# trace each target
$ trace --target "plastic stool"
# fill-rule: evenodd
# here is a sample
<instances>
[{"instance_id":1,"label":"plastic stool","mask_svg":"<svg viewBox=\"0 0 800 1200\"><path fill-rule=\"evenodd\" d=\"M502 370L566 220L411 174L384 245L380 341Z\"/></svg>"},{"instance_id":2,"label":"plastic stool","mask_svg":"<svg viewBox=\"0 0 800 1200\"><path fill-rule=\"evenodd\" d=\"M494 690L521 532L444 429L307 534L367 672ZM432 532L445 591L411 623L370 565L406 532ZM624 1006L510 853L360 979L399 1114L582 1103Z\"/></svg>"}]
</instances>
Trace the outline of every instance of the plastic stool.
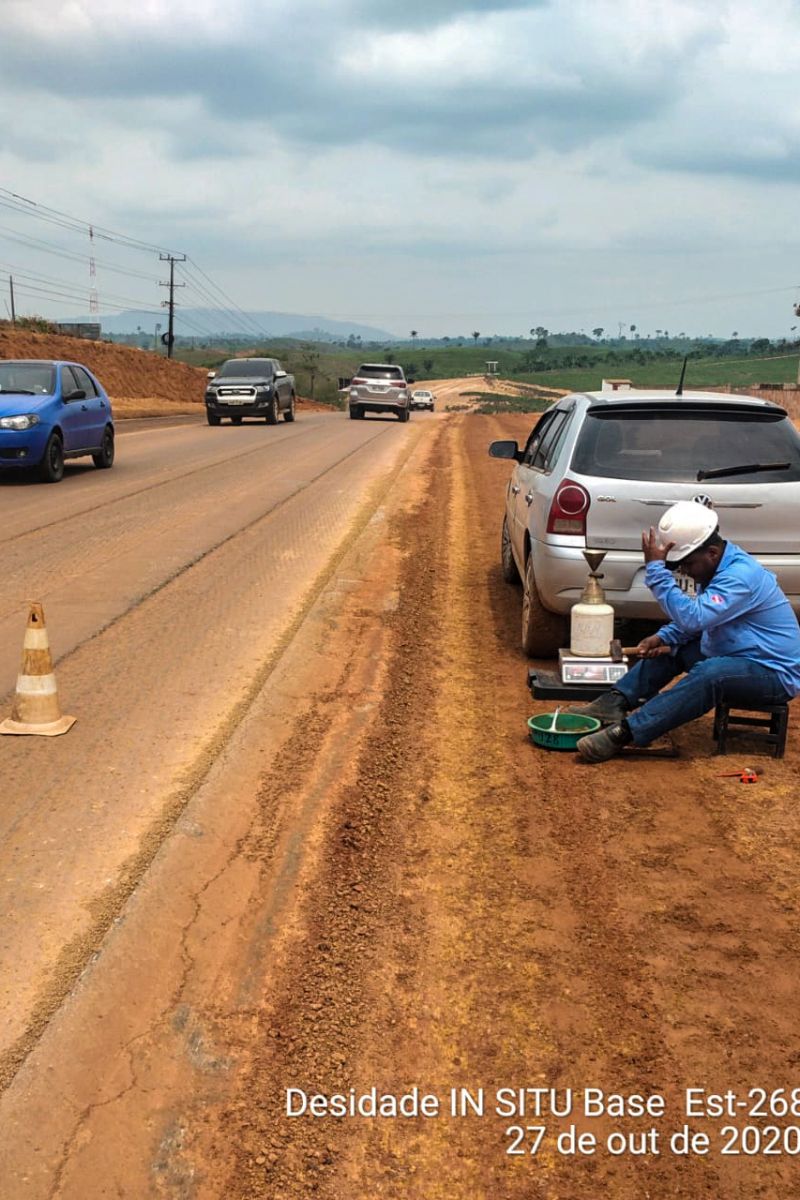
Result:
<instances>
[{"instance_id":1,"label":"plastic stool","mask_svg":"<svg viewBox=\"0 0 800 1200\"><path fill-rule=\"evenodd\" d=\"M787 703L772 706L748 708L721 699L716 706L714 716L713 736L717 744L716 753L722 755L727 753L727 738L730 733L737 733L733 726L749 729L761 741L773 748L773 757L782 758L785 752L789 712ZM742 711L750 713L761 713L766 715L759 717L739 715ZM730 709L737 709L739 713L732 713Z\"/></svg>"}]
</instances>

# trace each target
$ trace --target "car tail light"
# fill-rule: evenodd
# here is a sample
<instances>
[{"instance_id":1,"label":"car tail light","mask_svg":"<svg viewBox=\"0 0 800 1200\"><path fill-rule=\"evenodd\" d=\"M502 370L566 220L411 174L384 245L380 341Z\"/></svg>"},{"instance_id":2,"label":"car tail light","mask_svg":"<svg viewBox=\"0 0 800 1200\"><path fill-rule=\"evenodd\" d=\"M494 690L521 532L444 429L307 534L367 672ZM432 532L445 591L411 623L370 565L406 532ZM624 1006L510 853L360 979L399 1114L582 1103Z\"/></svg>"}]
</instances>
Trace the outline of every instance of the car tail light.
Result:
<instances>
[{"instance_id":1,"label":"car tail light","mask_svg":"<svg viewBox=\"0 0 800 1200\"><path fill-rule=\"evenodd\" d=\"M351 379L350 384L351 388L353 386L363 385L369 382L365 379L356 377L356 378Z\"/></svg>"},{"instance_id":2,"label":"car tail light","mask_svg":"<svg viewBox=\"0 0 800 1200\"><path fill-rule=\"evenodd\" d=\"M552 501L548 518L547 533L580 535L586 536L586 520L590 504L590 495L582 485L565 478L557 489Z\"/></svg>"}]
</instances>

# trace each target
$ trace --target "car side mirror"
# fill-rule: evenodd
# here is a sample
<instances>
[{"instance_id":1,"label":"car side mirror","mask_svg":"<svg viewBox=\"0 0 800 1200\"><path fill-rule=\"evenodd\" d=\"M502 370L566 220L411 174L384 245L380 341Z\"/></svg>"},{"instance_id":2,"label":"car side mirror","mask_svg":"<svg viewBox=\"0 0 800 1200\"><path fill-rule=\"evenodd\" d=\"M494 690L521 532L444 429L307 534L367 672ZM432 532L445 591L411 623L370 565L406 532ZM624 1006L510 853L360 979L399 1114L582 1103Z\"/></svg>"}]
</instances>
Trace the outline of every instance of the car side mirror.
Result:
<instances>
[{"instance_id":1,"label":"car side mirror","mask_svg":"<svg viewBox=\"0 0 800 1200\"><path fill-rule=\"evenodd\" d=\"M86 399L86 392L82 389L76 389L62 396L63 402L68 402Z\"/></svg>"},{"instance_id":2,"label":"car side mirror","mask_svg":"<svg viewBox=\"0 0 800 1200\"><path fill-rule=\"evenodd\" d=\"M408 384L411 385L415 384L416 380L413 378L408 378L407 381Z\"/></svg>"},{"instance_id":3,"label":"car side mirror","mask_svg":"<svg viewBox=\"0 0 800 1200\"><path fill-rule=\"evenodd\" d=\"M279 378L278 379L287 377L287 372L281 369L275 370L275 378Z\"/></svg>"},{"instance_id":4,"label":"car side mirror","mask_svg":"<svg viewBox=\"0 0 800 1200\"><path fill-rule=\"evenodd\" d=\"M217 377L216 376L216 372L212 370L213 371L208 371L207 376L208 380L212 380Z\"/></svg>"},{"instance_id":5,"label":"car side mirror","mask_svg":"<svg viewBox=\"0 0 800 1200\"><path fill-rule=\"evenodd\" d=\"M517 442L512 440L499 440L491 443L488 450L489 456L495 458L513 460L521 463L523 454L519 448Z\"/></svg>"}]
</instances>

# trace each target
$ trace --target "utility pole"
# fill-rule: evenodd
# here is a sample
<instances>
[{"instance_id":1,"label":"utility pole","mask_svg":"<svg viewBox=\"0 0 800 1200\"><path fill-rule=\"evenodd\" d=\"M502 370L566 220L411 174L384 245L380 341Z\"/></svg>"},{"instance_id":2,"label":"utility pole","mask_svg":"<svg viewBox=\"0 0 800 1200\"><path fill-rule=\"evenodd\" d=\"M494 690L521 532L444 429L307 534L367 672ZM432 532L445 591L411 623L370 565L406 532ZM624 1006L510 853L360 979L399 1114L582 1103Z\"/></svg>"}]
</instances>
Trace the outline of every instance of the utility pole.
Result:
<instances>
[{"instance_id":1,"label":"utility pole","mask_svg":"<svg viewBox=\"0 0 800 1200\"><path fill-rule=\"evenodd\" d=\"M176 261L181 262L186 261L186 255L174 255L161 253L159 257L160 261L168 261L170 265L170 277L168 282L161 281L160 286L169 288L169 300L161 302L162 307L168 307L168 332L162 336L162 343L166 345L168 358L172 358L174 339L174 291L176 286L185 287L185 283L176 285L174 281L174 267Z\"/></svg>"},{"instance_id":2,"label":"utility pole","mask_svg":"<svg viewBox=\"0 0 800 1200\"><path fill-rule=\"evenodd\" d=\"M11 314L11 321L12 325L15 325L16 318L15 313L15 304L13 280L13 276L9 275L10 300Z\"/></svg>"}]
</instances>

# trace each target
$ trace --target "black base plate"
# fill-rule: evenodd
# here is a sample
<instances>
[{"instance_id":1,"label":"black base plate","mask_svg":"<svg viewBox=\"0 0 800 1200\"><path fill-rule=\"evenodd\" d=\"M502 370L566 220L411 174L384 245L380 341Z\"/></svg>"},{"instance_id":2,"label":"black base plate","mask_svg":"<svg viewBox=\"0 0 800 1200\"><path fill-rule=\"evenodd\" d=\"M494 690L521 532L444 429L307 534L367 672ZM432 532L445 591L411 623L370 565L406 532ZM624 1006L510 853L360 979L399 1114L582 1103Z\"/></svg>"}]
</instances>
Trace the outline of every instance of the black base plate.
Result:
<instances>
[{"instance_id":1,"label":"black base plate","mask_svg":"<svg viewBox=\"0 0 800 1200\"><path fill-rule=\"evenodd\" d=\"M571 700L575 701L592 700L610 691L611 685L607 684L565 684L558 673L540 669L528 668L528 685L534 699L549 700Z\"/></svg>"}]
</instances>

